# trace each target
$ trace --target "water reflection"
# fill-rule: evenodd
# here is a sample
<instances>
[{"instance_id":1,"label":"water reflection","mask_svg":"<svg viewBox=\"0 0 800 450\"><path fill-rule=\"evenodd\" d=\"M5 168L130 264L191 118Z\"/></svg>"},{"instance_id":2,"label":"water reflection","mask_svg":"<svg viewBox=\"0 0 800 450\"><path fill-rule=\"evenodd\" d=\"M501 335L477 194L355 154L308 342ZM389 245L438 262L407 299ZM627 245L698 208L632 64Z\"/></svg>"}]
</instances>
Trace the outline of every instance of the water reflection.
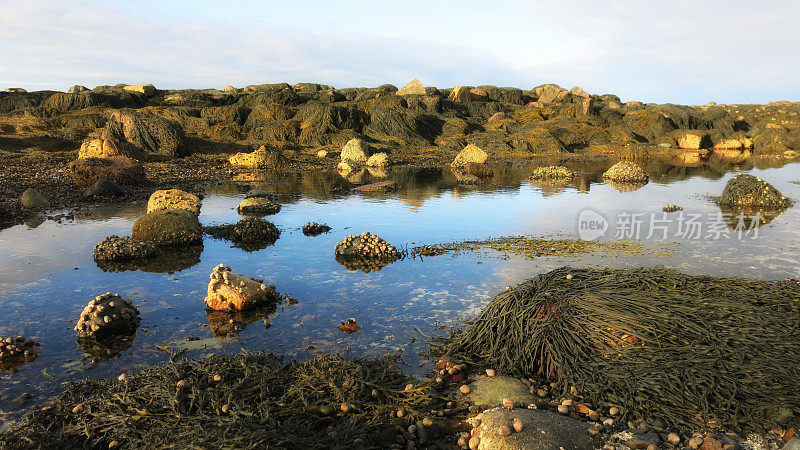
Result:
<instances>
[{"instance_id":1,"label":"water reflection","mask_svg":"<svg viewBox=\"0 0 800 450\"><path fill-rule=\"evenodd\" d=\"M149 258L120 261L101 261L96 263L98 268L105 272L115 273L120 272L141 270L139 271L154 273L165 273L170 274L193 267L201 261L201 256L204 248L202 244L183 247L161 247L155 256Z\"/></svg>"}]
</instances>

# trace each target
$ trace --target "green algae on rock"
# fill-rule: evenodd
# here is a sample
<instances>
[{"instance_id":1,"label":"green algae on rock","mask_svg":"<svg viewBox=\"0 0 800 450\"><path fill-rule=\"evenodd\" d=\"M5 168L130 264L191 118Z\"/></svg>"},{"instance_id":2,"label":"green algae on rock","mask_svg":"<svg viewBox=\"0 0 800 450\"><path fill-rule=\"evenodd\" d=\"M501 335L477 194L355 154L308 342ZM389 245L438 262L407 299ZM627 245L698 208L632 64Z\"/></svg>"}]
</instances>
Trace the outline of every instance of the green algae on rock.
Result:
<instances>
[{"instance_id":1,"label":"green algae on rock","mask_svg":"<svg viewBox=\"0 0 800 450\"><path fill-rule=\"evenodd\" d=\"M136 220L133 226L131 237L136 240L151 242L157 245L179 245L196 244L202 242L202 228L198 219L192 212L181 209L167 209L148 213Z\"/></svg>"}]
</instances>

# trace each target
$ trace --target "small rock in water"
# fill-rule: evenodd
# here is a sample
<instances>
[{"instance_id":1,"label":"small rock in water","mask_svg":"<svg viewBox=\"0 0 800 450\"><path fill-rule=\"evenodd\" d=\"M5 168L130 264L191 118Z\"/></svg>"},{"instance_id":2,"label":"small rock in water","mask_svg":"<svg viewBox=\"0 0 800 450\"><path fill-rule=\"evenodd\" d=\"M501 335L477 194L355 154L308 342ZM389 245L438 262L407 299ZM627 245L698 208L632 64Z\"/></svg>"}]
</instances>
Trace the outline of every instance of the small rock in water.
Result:
<instances>
[{"instance_id":1,"label":"small rock in water","mask_svg":"<svg viewBox=\"0 0 800 450\"><path fill-rule=\"evenodd\" d=\"M207 307L213 310L247 310L271 302L276 302L280 300L280 295L272 284L268 286L257 280L233 273L229 267L220 264L213 269L208 286L205 302Z\"/></svg>"},{"instance_id":2,"label":"small rock in water","mask_svg":"<svg viewBox=\"0 0 800 450\"><path fill-rule=\"evenodd\" d=\"M360 330L361 326L357 322L355 318L350 318L346 321L340 322L340 325L338 327L339 331L341 331L347 334L351 334L356 332Z\"/></svg>"},{"instance_id":3,"label":"small rock in water","mask_svg":"<svg viewBox=\"0 0 800 450\"><path fill-rule=\"evenodd\" d=\"M671 204L667 204L669 205L665 205L662 209L662 211L668 213L675 212L683 210L683 207L677 205Z\"/></svg>"},{"instance_id":4,"label":"small rock in water","mask_svg":"<svg viewBox=\"0 0 800 450\"><path fill-rule=\"evenodd\" d=\"M80 315L77 323L74 328L81 337L120 334L128 334L135 330L140 320L138 308L128 299L123 299L120 295L109 292L98 296L89 302Z\"/></svg>"},{"instance_id":5,"label":"small rock in water","mask_svg":"<svg viewBox=\"0 0 800 450\"><path fill-rule=\"evenodd\" d=\"M302 230L304 235L312 237L325 233L331 230L331 227L325 224L321 224L314 222L308 222L303 226Z\"/></svg>"}]
</instances>

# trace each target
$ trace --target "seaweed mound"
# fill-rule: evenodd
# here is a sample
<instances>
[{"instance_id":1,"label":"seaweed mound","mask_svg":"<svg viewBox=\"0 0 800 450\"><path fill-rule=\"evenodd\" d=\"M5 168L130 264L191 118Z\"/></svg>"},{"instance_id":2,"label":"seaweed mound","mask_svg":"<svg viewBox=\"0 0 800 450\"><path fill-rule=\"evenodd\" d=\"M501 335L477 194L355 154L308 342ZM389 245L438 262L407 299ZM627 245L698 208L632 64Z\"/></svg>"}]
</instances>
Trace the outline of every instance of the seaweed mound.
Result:
<instances>
[{"instance_id":1,"label":"seaweed mound","mask_svg":"<svg viewBox=\"0 0 800 450\"><path fill-rule=\"evenodd\" d=\"M770 184L760 178L747 174L738 174L730 179L720 196L716 201L718 205L722 206L739 207L761 207L769 209L778 210L787 208L791 205L791 201L784 196L775 188Z\"/></svg>"},{"instance_id":2,"label":"seaweed mound","mask_svg":"<svg viewBox=\"0 0 800 450\"><path fill-rule=\"evenodd\" d=\"M266 220L255 217L247 217L234 224L221 225L206 227L204 231L213 237L223 239L230 240L236 247L241 248L246 251L254 251L263 249L275 243L280 236L281 232L274 224Z\"/></svg>"},{"instance_id":3,"label":"seaweed mound","mask_svg":"<svg viewBox=\"0 0 800 450\"><path fill-rule=\"evenodd\" d=\"M562 180L569 180L578 176L578 173L574 172L563 166L548 166L544 167L537 167L533 172L530 178L533 180L541 181Z\"/></svg>"},{"instance_id":4,"label":"seaweed mound","mask_svg":"<svg viewBox=\"0 0 800 450\"><path fill-rule=\"evenodd\" d=\"M620 161L607 170L603 175L604 179L618 182L629 183L646 183L648 180L648 175L639 165L628 161Z\"/></svg>"},{"instance_id":5,"label":"seaweed mound","mask_svg":"<svg viewBox=\"0 0 800 450\"><path fill-rule=\"evenodd\" d=\"M437 405L432 389L426 385L404 389L411 380L389 358L369 360L351 360L336 356L323 356L308 360L283 363L276 357L264 354L244 353L236 356L216 356L189 361L179 361L129 374L122 380L84 380L70 385L60 398L44 408L28 414L20 424L0 434L0 446L8 448L158 448L174 446L176 442L190 443L199 448L290 448L315 449L326 448L389 447L402 432L394 430L396 424L404 430ZM402 418L395 417L398 410L403 410Z\"/></svg>"},{"instance_id":6,"label":"seaweed mound","mask_svg":"<svg viewBox=\"0 0 800 450\"><path fill-rule=\"evenodd\" d=\"M445 352L528 377L541 376L551 378L565 394L573 386L596 406L618 406L629 418L660 417L673 426L720 427L735 431L765 431L787 420L785 412L800 409L800 397L794 394L800 390L800 359L792 357L800 352L800 328L786 325L800 322L800 286L784 282L690 276L665 268L588 270L563 267L524 282L515 288L497 295L473 323L445 340Z\"/></svg>"}]
</instances>

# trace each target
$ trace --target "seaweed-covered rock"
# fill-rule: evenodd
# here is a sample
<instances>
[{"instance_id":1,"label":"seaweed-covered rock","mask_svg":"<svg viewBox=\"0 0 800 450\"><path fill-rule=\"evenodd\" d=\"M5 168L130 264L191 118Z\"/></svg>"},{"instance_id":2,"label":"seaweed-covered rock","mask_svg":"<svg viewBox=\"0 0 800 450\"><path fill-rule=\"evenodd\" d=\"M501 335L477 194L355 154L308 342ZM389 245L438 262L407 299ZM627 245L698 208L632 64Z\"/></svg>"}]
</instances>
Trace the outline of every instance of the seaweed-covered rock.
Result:
<instances>
[{"instance_id":1,"label":"seaweed-covered rock","mask_svg":"<svg viewBox=\"0 0 800 450\"><path fill-rule=\"evenodd\" d=\"M533 180L545 181L558 180L570 180L578 176L579 174L563 166L547 166L545 167L538 167L535 169L530 177Z\"/></svg>"},{"instance_id":2,"label":"seaweed-covered rock","mask_svg":"<svg viewBox=\"0 0 800 450\"><path fill-rule=\"evenodd\" d=\"M138 308L128 299L123 299L120 295L107 292L91 300L81 313L74 329L82 337L92 337L125 334L135 331L140 320Z\"/></svg>"},{"instance_id":3,"label":"seaweed-covered rock","mask_svg":"<svg viewBox=\"0 0 800 450\"><path fill-rule=\"evenodd\" d=\"M148 154L155 154L167 156L186 156L189 152L183 128L161 117L152 114L126 109L113 111L103 132L103 138L114 138L126 141L132 144Z\"/></svg>"},{"instance_id":4,"label":"seaweed-covered rock","mask_svg":"<svg viewBox=\"0 0 800 450\"><path fill-rule=\"evenodd\" d=\"M147 206L147 213L163 210L172 209L179 209L189 211L195 215L199 215L202 205L202 200L195 195L178 189L170 189L168 190L156 190L149 198Z\"/></svg>"},{"instance_id":5,"label":"seaweed-covered rock","mask_svg":"<svg viewBox=\"0 0 800 450\"><path fill-rule=\"evenodd\" d=\"M424 86L419 79L415 78L402 88L397 91L396 94L401 96L408 95L426 95L426 91Z\"/></svg>"},{"instance_id":6,"label":"seaweed-covered rock","mask_svg":"<svg viewBox=\"0 0 800 450\"><path fill-rule=\"evenodd\" d=\"M341 161L350 161L356 164L365 164L368 160L370 152L369 145L364 141L358 138L350 139L341 150L340 157Z\"/></svg>"},{"instance_id":7,"label":"seaweed-covered rock","mask_svg":"<svg viewBox=\"0 0 800 450\"><path fill-rule=\"evenodd\" d=\"M288 163L286 159L278 149L267 149L266 145L262 145L256 150L249 153L238 153L230 157L229 161L232 166L265 169L283 169Z\"/></svg>"},{"instance_id":8,"label":"seaweed-covered rock","mask_svg":"<svg viewBox=\"0 0 800 450\"><path fill-rule=\"evenodd\" d=\"M238 206L237 210L240 214L247 215L260 215L258 216L277 214L281 209L281 205L275 201L268 197L251 197L243 199Z\"/></svg>"},{"instance_id":9,"label":"seaweed-covered rock","mask_svg":"<svg viewBox=\"0 0 800 450\"><path fill-rule=\"evenodd\" d=\"M41 351L40 343L27 339L23 336L10 337L0 338L0 370L9 370L14 371L16 367L24 363L33 361Z\"/></svg>"},{"instance_id":10,"label":"seaweed-covered rock","mask_svg":"<svg viewBox=\"0 0 800 450\"><path fill-rule=\"evenodd\" d=\"M98 138L85 140L81 145L78 154L78 159L93 158L104 158L112 156L124 156L133 159L144 159L146 155L142 150L125 141L114 138Z\"/></svg>"},{"instance_id":11,"label":"seaweed-covered rock","mask_svg":"<svg viewBox=\"0 0 800 450\"><path fill-rule=\"evenodd\" d=\"M104 178L102 178L94 184L83 191L83 198L96 197L111 197L128 195L130 193L123 187Z\"/></svg>"},{"instance_id":12,"label":"seaweed-covered rock","mask_svg":"<svg viewBox=\"0 0 800 450\"><path fill-rule=\"evenodd\" d=\"M468 163L477 163L481 164L486 163L489 155L481 148L474 144L469 144L461 150L461 152L457 154L450 166L457 167L465 166Z\"/></svg>"},{"instance_id":13,"label":"seaweed-covered rock","mask_svg":"<svg viewBox=\"0 0 800 450\"><path fill-rule=\"evenodd\" d=\"M723 206L761 207L768 209L785 209L791 205L791 201L779 192L775 187L758 177L747 174L738 174L729 180L721 195L716 200L717 204Z\"/></svg>"},{"instance_id":14,"label":"seaweed-covered rock","mask_svg":"<svg viewBox=\"0 0 800 450\"><path fill-rule=\"evenodd\" d=\"M603 175L603 179L626 183L642 183L648 181L648 174L637 164L626 161L620 161L607 170Z\"/></svg>"},{"instance_id":15,"label":"seaweed-covered rock","mask_svg":"<svg viewBox=\"0 0 800 450\"><path fill-rule=\"evenodd\" d=\"M331 230L331 227L325 224L321 224L314 222L309 222L303 225L302 230L304 235L313 237L327 232Z\"/></svg>"},{"instance_id":16,"label":"seaweed-covered rock","mask_svg":"<svg viewBox=\"0 0 800 450\"><path fill-rule=\"evenodd\" d=\"M190 211L179 209L167 209L148 213L136 220L133 226L131 237L136 240L151 242L157 245L181 245L196 244L202 242L202 229L197 216Z\"/></svg>"},{"instance_id":17,"label":"seaweed-covered rock","mask_svg":"<svg viewBox=\"0 0 800 450\"><path fill-rule=\"evenodd\" d=\"M214 310L245 310L254 308L279 301L281 296L276 290L274 285L267 286L260 280L249 278L233 273L229 267L220 264L214 268L210 276L205 303L208 308Z\"/></svg>"},{"instance_id":18,"label":"seaweed-covered rock","mask_svg":"<svg viewBox=\"0 0 800 450\"><path fill-rule=\"evenodd\" d=\"M29 188L24 191L20 197L21 202L23 207L29 209L46 209L50 208L50 202L40 193L36 190L32 188Z\"/></svg>"},{"instance_id":19,"label":"seaweed-covered rock","mask_svg":"<svg viewBox=\"0 0 800 450\"><path fill-rule=\"evenodd\" d=\"M69 164L69 168L72 173L76 185L83 187L87 187L93 185L100 179L105 178L119 185L141 185L147 183L146 173L143 166L138 162L124 156L113 156L105 158L86 158L73 161Z\"/></svg>"},{"instance_id":20,"label":"seaweed-covered rock","mask_svg":"<svg viewBox=\"0 0 800 450\"><path fill-rule=\"evenodd\" d=\"M93 257L96 262L125 261L143 259L151 257L156 254L156 246L152 243L133 239L129 236L121 237L112 234L94 246Z\"/></svg>"},{"instance_id":21,"label":"seaweed-covered rock","mask_svg":"<svg viewBox=\"0 0 800 450\"><path fill-rule=\"evenodd\" d=\"M204 231L213 237L230 240L236 247L241 248L246 251L254 251L263 249L270 245L274 244L281 234L280 230L272 223L266 220L255 217L247 217L234 224L222 225L206 227Z\"/></svg>"}]
</instances>

